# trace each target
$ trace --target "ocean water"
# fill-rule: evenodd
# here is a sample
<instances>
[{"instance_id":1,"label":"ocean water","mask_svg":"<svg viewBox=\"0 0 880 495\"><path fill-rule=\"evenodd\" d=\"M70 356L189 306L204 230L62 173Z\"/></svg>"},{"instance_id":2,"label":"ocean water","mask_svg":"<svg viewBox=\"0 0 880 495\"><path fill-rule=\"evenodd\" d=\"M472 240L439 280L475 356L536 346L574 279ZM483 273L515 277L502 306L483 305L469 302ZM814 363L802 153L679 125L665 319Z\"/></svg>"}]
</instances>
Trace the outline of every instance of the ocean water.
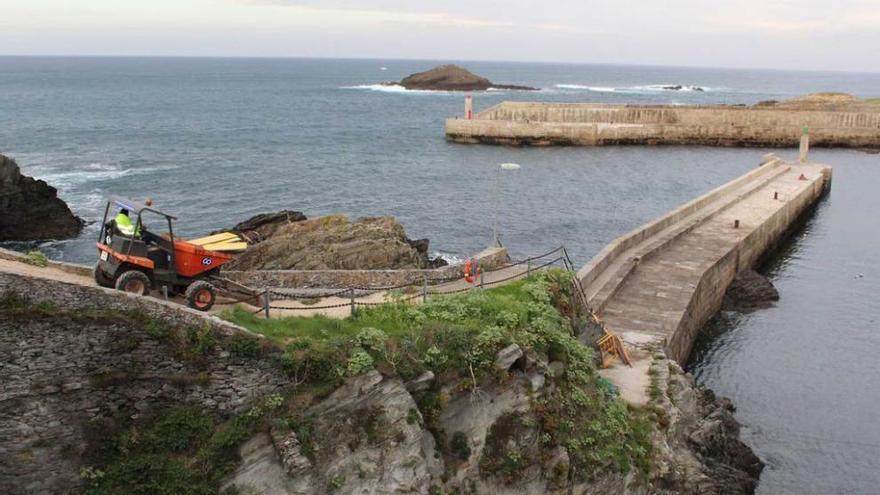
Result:
<instances>
[{"instance_id":1,"label":"ocean water","mask_svg":"<svg viewBox=\"0 0 880 495\"><path fill-rule=\"evenodd\" d=\"M457 145L444 141L443 120L463 112L463 94L413 91L378 85L436 65L439 61L374 60L0 57L0 152L16 158L24 173L49 181L80 217L99 221L106 196L152 197L157 206L179 217L177 231L187 237L230 226L254 214L288 208L313 216L331 213L396 216L412 238L430 237L433 251L455 259L480 250L491 241L494 195L499 194L498 222L503 241L515 256L538 253L565 243L577 263L584 263L611 239L754 167L767 150L694 147L521 148ZM877 335L879 197L871 188L880 183L880 156L845 150L817 151L812 156L835 167L834 189L804 230L769 269L783 296L776 308L746 316L724 315L712 324L691 365L699 379L737 402L745 436L767 462L761 493L872 493L879 480L874 455L880 453L880 430L870 407L880 398ZM880 96L880 74L870 74L618 66L471 62L464 66L497 82L541 87L539 92L491 91L474 94L477 111L503 100L578 101L686 104L711 103L748 104L818 91L844 91L863 96ZM41 244L50 257L79 262L92 262L97 225L92 223L78 239ZM497 173L497 163L518 162L522 169ZM780 155L794 159L796 150L778 150ZM683 85L682 91L663 90L664 85Z\"/></svg>"}]
</instances>

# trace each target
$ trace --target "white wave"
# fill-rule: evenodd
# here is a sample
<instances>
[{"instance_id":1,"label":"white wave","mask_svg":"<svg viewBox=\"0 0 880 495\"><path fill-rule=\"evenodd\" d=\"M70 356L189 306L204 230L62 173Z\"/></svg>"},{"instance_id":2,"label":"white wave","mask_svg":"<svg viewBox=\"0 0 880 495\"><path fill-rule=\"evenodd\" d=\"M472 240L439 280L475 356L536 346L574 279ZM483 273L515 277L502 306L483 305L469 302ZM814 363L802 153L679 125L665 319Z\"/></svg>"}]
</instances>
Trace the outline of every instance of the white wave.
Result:
<instances>
[{"instance_id":1,"label":"white wave","mask_svg":"<svg viewBox=\"0 0 880 495\"><path fill-rule=\"evenodd\" d=\"M684 92L709 92L726 90L723 88L716 88L704 86L676 84L651 84L649 85L634 86L629 89L641 91L661 92L661 91Z\"/></svg>"},{"instance_id":2,"label":"white wave","mask_svg":"<svg viewBox=\"0 0 880 495\"><path fill-rule=\"evenodd\" d=\"M100 162L93 162L88 164L84 168L87 170L103 171L107 171L120 170L120 167L118 165L108 164L104 164Z\"/></svg>"},{"instance_id":3,"label":"white wave","mask_svg":"<svg viewBox=\"0 0 880 495\"><path fill-rule=\"evenodd\" d=\"M456 254L439 251L435 251L429 256L433 259L438 258L438 257L446 261L449 265L453 265L460 264L464 262L466 258L462 256Z\"/></svg>"},{"instance_id":4,"label":"white wave","mask_svg":"<svg viewBox=\"0 0 880 495\"><path fill-rule=\"evenodd\" d=\"M389 93L408 94L446 94L450 93L446 91L424 90L411 90L397 84L366 84L364 85L344 86L339 89L351 89L377 91Z\"/></svg>"},{"instance_id":5,"label":"white wave","mask_svg":"<svg viewBox=\"0 0 880 495\"><path fill-rule=\"evenodd\" d=\"M555 84L553 87L564 90L579 90L593 92L630 94L646 94L662 92L708 92L721 91L731 92L735 91L728 88L718 88L694 85L670 84L655 84L615 87L609 86L594 86L578 84L565 83L567 84Z\"/></svg>"},{"instance_id":6,"label":"white wave","mask_svg":"<svg viewBox=\"0 0 880 495\"><path fill-rule=\"evenodd\" d=\"M597 86L591 86L576 84L556 84L555 87L561 89L586 90L594 92L617 92L618 88L611 87Z\"/></svg>"},{"instance_id":7,"label":"white wave","mask_svg":"<svg viewBox=\"0 0 880 495\"><path fill-rule=\"evenodd\" d=\"M123 170L85 170L65 172L48 173L37 178L45 181L50 184L61 189L94 181L117 179L127 175L133 171L130 169Z\"/></svg>"}]
</instances>

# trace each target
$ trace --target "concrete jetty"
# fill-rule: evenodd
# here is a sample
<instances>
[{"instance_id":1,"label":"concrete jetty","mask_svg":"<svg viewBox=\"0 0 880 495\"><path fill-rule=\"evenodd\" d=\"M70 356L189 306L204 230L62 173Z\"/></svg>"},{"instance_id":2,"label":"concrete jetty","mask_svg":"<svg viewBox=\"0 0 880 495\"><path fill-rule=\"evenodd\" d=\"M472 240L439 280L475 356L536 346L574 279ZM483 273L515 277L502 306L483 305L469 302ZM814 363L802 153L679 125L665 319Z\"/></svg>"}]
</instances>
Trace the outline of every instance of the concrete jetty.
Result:
<instances>
[{"instance_id":1,"label":"concrete jetty","mask_svg":"<svg viewBox=\"0 0 880 495\"><path fill-rule=\"evenodd\" d=\"M785 102L778 105L732 106L613 105L586 103L545 103L504 101L468 118L453 118L445 121L446 138L452 142L543 146L554 145L610 145L643 144L786 147L797 147L805 128L809 129L811 145L821 147L880 148L880 105L873 101L857 102L840 106L820 106Z\"/></svg>"},{"instance_id":2,"label":"concrete jetty","mask_svg":"<svg viewBox=\"0 0 880 495\"><path fill-rule=\"evenodd\" d=\"M611 380L626 387L635 383L635 402L643 402L648 378L645 374L653 350L662 349L673 359L683 364L687 359L699 330L719 310L726 290L738 273L753 266L764 253L775 247L800 217L831 187L831 168L820 164L786 162L771 154L766 156L759 167L732 181L611 242L576 274L586 293L589 306L609 329L618 334L641 363L632 368L621 367L607 371Z\"/></svg>"}]
</instances>

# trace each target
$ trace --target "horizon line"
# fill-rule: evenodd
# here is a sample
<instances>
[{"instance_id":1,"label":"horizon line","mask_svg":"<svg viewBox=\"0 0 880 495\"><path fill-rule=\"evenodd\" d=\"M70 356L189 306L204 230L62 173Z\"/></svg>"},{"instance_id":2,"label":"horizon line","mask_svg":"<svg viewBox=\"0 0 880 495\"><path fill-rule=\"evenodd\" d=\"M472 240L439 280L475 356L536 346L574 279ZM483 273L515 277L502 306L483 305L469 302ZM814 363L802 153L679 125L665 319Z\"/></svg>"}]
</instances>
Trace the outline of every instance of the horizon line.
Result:
<instances>
[{"instance_id":1,"label":"horizon line","mask_svg":"<svg viewBox=\"0 0 880 495\"><path fill-rule=\"evenodd\" d=\"M786 68L733 66L684 65L653 63L580 62L568 61L540 60L471 59L465 58L421 58L399 57L351 56L317 56L295 55L286 56L258 55L191 55L187 54L169 55L117 54L6 54L0 53L0 58L106 58L187 59L288 60L357 60L431 62L459 62L528 64L564 65L587 66L619 66L665 68L693 69L734 70L746 70L789 72L812 72L880 75L880 71L864 70Z\"/></svg>"}]
</instances>

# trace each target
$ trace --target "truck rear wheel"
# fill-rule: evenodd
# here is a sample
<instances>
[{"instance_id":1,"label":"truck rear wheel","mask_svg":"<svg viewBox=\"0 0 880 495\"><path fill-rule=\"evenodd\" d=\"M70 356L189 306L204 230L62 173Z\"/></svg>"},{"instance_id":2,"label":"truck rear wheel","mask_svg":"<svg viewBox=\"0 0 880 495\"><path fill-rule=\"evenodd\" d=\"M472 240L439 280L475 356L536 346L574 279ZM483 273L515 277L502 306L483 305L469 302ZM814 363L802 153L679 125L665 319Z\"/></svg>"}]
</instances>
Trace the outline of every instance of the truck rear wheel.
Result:
<instances>
[{"instance_id":1,"label":"truck rear wheel","mask_svg":"<svg viewBox=\"0 0 880 495\"><path fill-rule=\"evenodd\" d=\"M150 281L148 276L141 271L133 270L129 270L121 274L116 281L115 286L116 289L121 291L144 296L149 294L150 288Z\"/></svg>"},{"instance_id":2,"label":"truck rear wheel","mask_svg":"<svg viewBox=\"0 0 880 495\"><path fill-rule=\"evenodd\" d=\"M187 287L185 295L188 305L192 308L201 311L209 311L213 306L216 299L216 292L213 285L205 281L195 281Z\"/></svg>"},{"instance_id":3,"label":"truck rear wheel","mask_svg":"<svg viewBox=\"0 0 880 495\"><path fill-rule=\"evenodd\" d=\"M96 265L94 269L94 278L97 284L102 287L109 288L114 288L114 282L112 278L108 277L105 273L101 268L100 265Z\"/></svg>"}]
</instances>

